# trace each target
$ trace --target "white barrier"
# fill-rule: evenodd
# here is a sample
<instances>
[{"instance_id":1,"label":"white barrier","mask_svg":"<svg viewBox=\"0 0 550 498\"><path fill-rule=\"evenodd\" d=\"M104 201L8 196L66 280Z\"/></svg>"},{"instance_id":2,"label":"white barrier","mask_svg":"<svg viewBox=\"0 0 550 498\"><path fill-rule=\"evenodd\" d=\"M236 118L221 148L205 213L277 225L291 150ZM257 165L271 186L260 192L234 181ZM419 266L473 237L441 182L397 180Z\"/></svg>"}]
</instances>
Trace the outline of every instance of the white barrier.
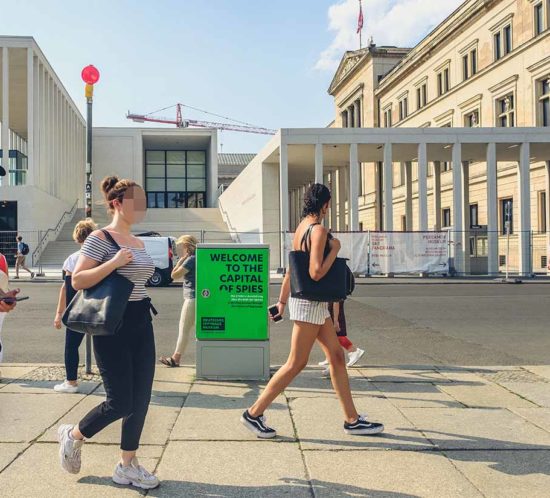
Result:
<instances>
[{"instance_id":1,"label":"white barrier","mask_svg":"<svg viewBox=\"0 0 550 498\"><path fill-rule=\"evenodd\" d=\"M359 274L445 273L449 271L448 260L448 251L449 235L447 231L437 232L333 232L334 236L340 240L342 247L338 256L349 259L348 264L354 273ZM293 233L286 233L285 242L287 254L292 248Z\"/></svg>"}]
</instances>

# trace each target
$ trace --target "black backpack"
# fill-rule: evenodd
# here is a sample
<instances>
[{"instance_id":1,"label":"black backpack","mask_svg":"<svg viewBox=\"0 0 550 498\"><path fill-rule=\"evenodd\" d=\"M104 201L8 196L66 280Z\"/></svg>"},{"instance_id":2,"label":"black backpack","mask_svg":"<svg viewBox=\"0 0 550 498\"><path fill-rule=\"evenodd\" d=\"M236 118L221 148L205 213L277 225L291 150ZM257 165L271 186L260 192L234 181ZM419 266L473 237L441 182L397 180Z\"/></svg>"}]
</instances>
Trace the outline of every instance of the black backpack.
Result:
<instances>
[{"instance_id":1,"label":"black backpack","mask_svg":"<svg viewBox=\"0 0 550 498\"><path fill-rule=\"evenodd\" d=\"M30 250L28 244L22 242L21 254L24 255L28 255Z\"/></svg>"}]
</instances>

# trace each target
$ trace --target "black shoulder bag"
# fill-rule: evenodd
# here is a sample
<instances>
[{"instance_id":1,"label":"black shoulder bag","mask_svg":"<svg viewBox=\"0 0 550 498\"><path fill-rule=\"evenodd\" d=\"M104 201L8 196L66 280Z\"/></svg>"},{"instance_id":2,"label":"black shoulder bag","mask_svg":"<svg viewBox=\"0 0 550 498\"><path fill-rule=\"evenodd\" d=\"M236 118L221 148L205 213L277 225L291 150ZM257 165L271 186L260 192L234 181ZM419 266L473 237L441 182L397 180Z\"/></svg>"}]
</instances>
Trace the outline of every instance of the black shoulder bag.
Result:
<instances>
[{"instance_id":1,"label":"black shoulder bag","mask_svg":"<svg viewBox=\"0 0 550 498\"><path fill-rule=\"evenodd\" d=\"M310 262L311 238L311 234L313 227L317 224L311 224L305 232L301 240L300 249L305 245L305 250L291 251L289 257L291 288L291 296L295 298L305 299L310 301L327 302L341 301L346 299L354 290L355 283L353 275L346 262L345 258L336 258L330 269L324 277L318 281L312 279L309 272Z\"/></svg>"},{"instance_id":2,"label":"black shoulder bag","mask_svg":"<svg viewBox=\"0 0 550 498\"><path fill-rule=\"evenodd\" d=\"M103 336L114 335L120 326L131 294L135 284L114 270L111 274L95 285L87 289L79 290L69 304L63 316L62 320L66 327L75 331L92 335ZM120 251L120 247L107 230L102 230L108 240Z\"/></svg>"}]
</instances>

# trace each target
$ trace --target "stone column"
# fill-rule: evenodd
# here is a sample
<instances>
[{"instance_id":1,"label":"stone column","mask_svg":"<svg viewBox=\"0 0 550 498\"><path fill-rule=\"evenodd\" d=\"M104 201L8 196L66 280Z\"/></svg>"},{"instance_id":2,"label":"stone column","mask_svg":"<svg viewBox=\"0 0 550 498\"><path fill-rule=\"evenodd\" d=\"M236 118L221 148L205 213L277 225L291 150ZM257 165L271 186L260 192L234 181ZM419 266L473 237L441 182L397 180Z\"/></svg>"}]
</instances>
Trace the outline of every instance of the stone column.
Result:
<instances>
[{"instance_id":1,"label":"stone column","mask_svg":"<svg viewBox=\"0 0 550 498\"><path fill-rule=\"evenodd\" d=\"M287 144L281 141L280 146L279 176L280 202L280 223L281 237L280 241L281 253L281 267L285 268L287 266L285 246L285 232L289 231L289 217L288 194L288 148Z\"/></svg>"},{"instance_id":2,"label":"stone column","mask_svg":"<svg viewBox=\"0 0 550 498\"><path fill-rule=\"evenodd\" d=\"M437 231L441 230L441 218L442 214L441 209L441 161L436 161L432 164L434 165L433 186L433 198L434 220L434 230Z\"/></svg>"},{"instance_id":3,"label":"stone column","mask_svg":"<svg viewBox=\"0 0 550 498\"><path fill-rule=\"evenodd\" d=\"M2 165L6 171L6 175L3 180L4 185L9 184L11 176L9 172L9 154L10 146L9 142L10 138L10 126L9 103L9 96L10 92L9 83L9 52L8 47L2 47L2 130L1 135L2 161Z\"/></svg>"},{"instance_id":4,"label":"stone column","mask_svg":"<svg viewBox=\"0 0 550 498\"><path fill-rule=\"evenodd\" d=\"M525 142L520 145L520 156L518 176L519 208L519 255L520 259L519 270L520 275L528 275L532 272L531 263L531 219L530 180L530 142Z\"/></svg>"},{"instance_id":5,"label":"stone column","mask_svg":"<svg viewBox=\"0 0 550 498\"><path fill-rule=\"evenodd\" d=\"M487 220L488 242L488 271L489 275L497 275L499 270L498 251L498 241L499 237L498 230L498 203L497 180L497 168L496 143L489 143L487 146L487 156L486 160L487 166Z\"/></svg>"},{"instance_id":6,"label":"stone column","mask_svg":"<svg viewBox=\"0 0 550 498\"><path fill-rule=\"evenodd\" d=\"M323 144L317 143L315 146L315 183L323 183Z\"/></svg>"},{"instance_id":7,"label":"stone column","mask_svg":"<svg viewBox=\"0 0 550 498\"><path fill-rule=\"evenodd\" d=\"M393 231L393 174L392 151L392 144L389 142L384 145L384 158L383 173L384 195L384 231Z\"/></svg>"},{"instance_id":8,"label":"stone column","mask_svg":"<svg viewBox=\"0 0 550 498\"><path fill-rule=\"evenodd\" d=\"M418 146L418 217L418 227L420 231L424 231L428 230L428 214L427 191L427 143L420 143Z\"/></svg>"},{"instance_id":9,"label":"stone column","mask_svg":"<svg viewBox=\"0 0 550 498\"><path fill-rule=\"evenodd\" d=\"M460 274L464 274L465 270L465 254L466 248L464 244L464 225L463 210L464 206L463 189L463 179L461 153L461 143L454 143L452 147L453 205L453 210L452 214L453 222L454 261L454 268Z\"/></svg>"},{"instance_id":10,"label":"stone column","mask_svg":"<svg viewBox=\"0 0 550 498\"><path fill-rule=\"evenodd\" d=\"M412 231L413 227L413 217L412 196L413 198L412 189L412 164L410 161L406 161L404 167L405 165L405 211L406 231Z\"/></svg>"},{"instance_id":11,"label":"stone column","mask_svg":"<svg viewBox=\"0 0 550 498\"><path fill-rule=\"evenodd\" d=\"M350 184L349 193L349 218L350 220L349 227L351 231L359 231L359 204L358 199L359 195L358 191L359 183L358 144L353 142L350 146L350 177L349 186Z\"/></svg>"}]
</instances>

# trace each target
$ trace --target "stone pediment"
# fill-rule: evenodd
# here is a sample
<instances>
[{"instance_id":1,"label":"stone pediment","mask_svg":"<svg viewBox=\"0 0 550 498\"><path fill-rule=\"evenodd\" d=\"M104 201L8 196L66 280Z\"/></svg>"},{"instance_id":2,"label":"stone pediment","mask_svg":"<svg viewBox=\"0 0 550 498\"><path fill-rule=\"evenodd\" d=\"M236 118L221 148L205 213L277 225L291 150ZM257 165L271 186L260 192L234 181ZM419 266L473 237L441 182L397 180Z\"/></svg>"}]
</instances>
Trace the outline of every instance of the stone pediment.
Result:
<instances>
[{"instance_id":1,"label":"stone pediment","mask_svg":"<svg viewBox=\"0 0 550 498\"><path fill-rule=\"evenodd\" d=\"M368 53L368 49L363 49L356 51L350 52L346 52L340 63L338 68L333 79L329 88L329 94L331 94L342 80L353 70Z\"/></svg>"}]
</instances>

